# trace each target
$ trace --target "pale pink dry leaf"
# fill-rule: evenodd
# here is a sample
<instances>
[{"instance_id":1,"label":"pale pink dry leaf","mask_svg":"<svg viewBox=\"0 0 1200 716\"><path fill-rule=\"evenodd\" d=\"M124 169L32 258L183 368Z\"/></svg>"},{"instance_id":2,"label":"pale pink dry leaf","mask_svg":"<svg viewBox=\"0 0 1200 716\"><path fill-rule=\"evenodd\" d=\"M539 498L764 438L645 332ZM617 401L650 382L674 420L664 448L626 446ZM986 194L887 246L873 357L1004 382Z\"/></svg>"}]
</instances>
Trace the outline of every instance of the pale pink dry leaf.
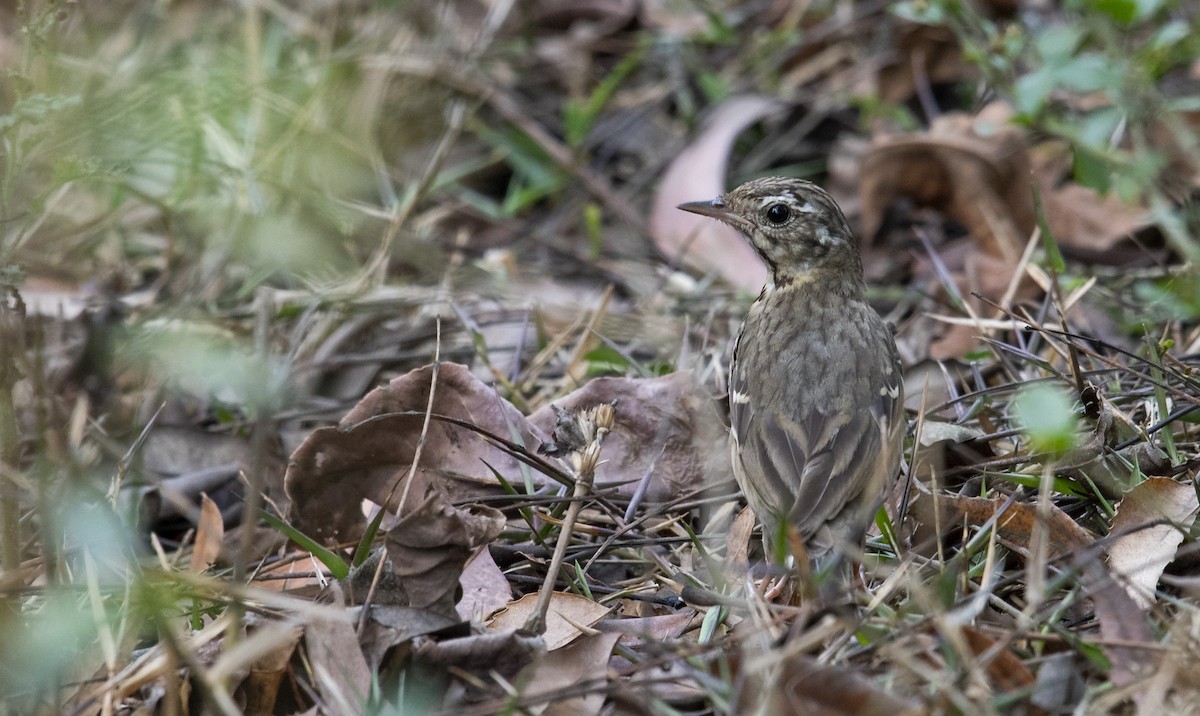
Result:
<instances>
[{"instance_id":1,"label":"pale pink dry leaf","mask_svg":"<svg viewBox=\"0 0 1200 716\"><path fill-rule=\"evenodd\" d=\"M675 158L662 177L649 217L651 234L658 249L668 259L680 259L685 266L704 273L716 273L742 290L757 292L765 282L767 274L764 264L737 231L720 222L676 209L680 203L714 199L725 191L725 176L729 154L737 137L745 128L779 111L781 107L775 100L756 96L742 96L729 99L712 115L701 134Z\"/></svg>"},{"instance_id":2,"label":"pale pink dry leaf","mask_svg":"<svg viewBox=\"0 0 1200 716\"><path fill-rule=\"evenodd\" d=\"M466 564L459 581L462 589L462 597L456 605L457 614L465 621L482 622L512 600L512 588L502 570L497 566L487 546L478 547Z\"/></svg>"},{"instance_id":3,"label":"pale pink dry leaf","mask_svg":"<svg viewBox=\"0 0 1200 716\"><path fill-rule=\"evenodd\" d=\"M663 502L709 485L732 479L725 427L714 401L690 372L683 371L652 379L597 378L553 404L571 413L602 403L616 403L615 426L602 444L602 462L596 473L596 487L619 485L619 494L632 495L651 466L653 470L645 495L648 501ZM529 417L530 426L542 433L551 434L556 420L553 408L547 405Z\"/></svg>"},{"instance_id":4,"label":"pale pink dry leaf","mask_svg":"<svg viewBox=\"0 0 1200 716\"><path fill-rule=\"evenodd\" d=\"M1108 549L1109 569L1121 582L1132 599L1142 608L1148 608L1155 602L1155 590L1165 568L1173 559L1200 507L1194 487L1169 478L1150 477L1130 490L1122 500L1112 522L1111 532L1115 537Z\"/></svg>"},{"instance_id":5,"label":"pale pink dry leaf","mask_svg":"<svg viewBox=\"0 0 1200 716\"><path fill-rule=\"evenodd\" d=\"M284 484L291 501L290 519L294 527L308 535L329 542L357 540L366 524L360 505L364 497L380 505L391 496L389 508L394 510L407 476L421 432L423 416L388 416L394 413L409 411L424 412L427 405L432 371L428 365L397 378L368 394L336 426L314 430L291 457ZM410 494L420 497L432 486L456 502L486 495L499 495L504 493L488 466L515 481L522 475L519 463L510 454L488 443L478 433L433 419ZM506 439L513 428L527 447L533 447L545 440L518 410L470 372L467 367L453 363L441 363L432 412L466 421ZM545 479L534 471L535 483ZM416 500L409 500L410 511Z\"/></svg>"},{"instance_id":6,"label":"pale pink dry leaf","mask_svg":"<svg viewBox=\"0 0 1200 716\"><path fill-rule=\"evenodd\" d=\"M214 502L205 493L201 498L200 517L197 525L193 550L189 563L188 570L193 573L199 573L205 571L215 562L220 552L224 535L224 523L219 510Z\"/></svg>"},{"instance_id":7,"label":"pale pink dry leaf","mask_svg":"<svg viewBox=\"0 0 1200 716\"><path fill-rule=\"evenodd\" d=\"M546 630L544 637L547 651L558 649L572 642L583 633L579 627L588 628L610 613L611 609L581 596L565 592L554 592L546 619ZM496 613L486 627L492 631L514 630L522 627L536 606L538 594L531 593L508 605L501 611Z\"/></svg>"}]
</instances>

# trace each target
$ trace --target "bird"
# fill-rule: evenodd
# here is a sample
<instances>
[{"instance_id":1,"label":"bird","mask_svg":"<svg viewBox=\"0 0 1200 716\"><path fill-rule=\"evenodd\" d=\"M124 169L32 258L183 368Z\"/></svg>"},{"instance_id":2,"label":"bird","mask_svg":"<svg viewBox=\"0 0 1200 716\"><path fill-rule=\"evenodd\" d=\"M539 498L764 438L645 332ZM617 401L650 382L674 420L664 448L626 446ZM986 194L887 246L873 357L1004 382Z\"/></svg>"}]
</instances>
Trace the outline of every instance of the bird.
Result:
<instances>
[{"instance_id":1,"label":"bird","mask_svg":"<svg viewBox=\"0 0 1200 716\"><path fill-rule=\"evenodd\" d=\"M869 303L860 253L845 216L833 198L816 184L796 178L772 177L752 180L712 200L683 203L677 208L722 221L742 233L769 269L768 279L740 326L729 368L730 440L734 477L761 525L769 557L777 540L794 527L813 569L826 569L861 550L867 528L897 478L905 428L902 368L891 328Z\"/></svg>"}]
</instances>

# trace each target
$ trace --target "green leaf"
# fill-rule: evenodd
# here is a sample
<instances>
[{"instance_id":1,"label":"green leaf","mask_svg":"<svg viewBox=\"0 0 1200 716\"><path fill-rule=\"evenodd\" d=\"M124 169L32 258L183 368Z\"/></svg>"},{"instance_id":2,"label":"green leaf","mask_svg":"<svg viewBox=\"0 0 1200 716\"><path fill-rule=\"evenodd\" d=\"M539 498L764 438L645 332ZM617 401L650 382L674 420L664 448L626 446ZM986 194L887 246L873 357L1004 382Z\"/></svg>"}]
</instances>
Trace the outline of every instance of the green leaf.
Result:
<instances>
[{"instance_id":1,"label":"green leaf","mask_svg":"<svg viewBox=\"0 0 1200 716\"><path fill-rule=\"evenodd\" d=\"M1093 52L1081 54L1055 70L1055 76L1061 85L1070 89L1081 92L1093 92L1103 90L1116 90L1120 88L1124 71L1124 63L1118 61L1114 58Z\"/></svg>"},{"instance_id":2,"label":"green leaf","mask_svg":"<svg viewBox=\"0 0 1200 716\"><path fill-rule=\"evenodd\" d=\"M1108 16L1109 18L1118 23L1124 25L1131 23L1137 14L1137 4L1132 0L1093 0L1093 7Z\"/></svg>"},{"instance_id":3,"label":"green leaf","mask_svg":"<svg viewBox=\"0 0 1200 716\"><path fill-rule=\"evenodd\" d=\"M1020 429L1028 438L1034 450L1060 456L1074 448L1078 439L1077 425L1078 419L1073 407L1073 399L1060 387L1039 383L1023 387L1019 392L1012 407L1014 419Z\"/></svg>"},{"instance_id":4,"label":"green leaf","mask_svg":"<svg viewBox=\"0 0 1200 716\"><path fill-rule=\"evenodd\" d=\"M1099 156L1081 148L1074 153L1073 162L1073 174L1077 183L1083 186L1091 188L1102 194L1108 193L1111 183L1111 171L1109 165Z\"/></svg>"},{"instance_id":5,"label":"green leaf","mask_svg":"<svg viewBox=\"0 0 1200 716\"><path fill-rule=\"evenodd\" d=\"M1079 484L1069 478L1054 477L1051 488L1054 493L1078 497L1087 497L1091 494L1082 488ZM998 473L997 477L1006 481L1037 490L1041 483L1041 475L1031 475L1003 473Z\"/></svg>"},{"instance_id":6,"label":"green leaf","mask_svg":"<svg viewBox=\"0 0 1200 716\"><path fill-rule=\"evenodd\" d=\"M1157 14L1166 5L1166 0L1091 0L1090 4L1097 10L1103 13L1119 25L1128 25L1146 20Z\"/></svg>"},{"instance_id":7,"label":"green leaf","mask_svg":"<svg viewBox=\"0 0 1200 716\"><path fill-rule=\"evenodd\" d=\"M727 98L731 93L728 83L719 75L710 71L702 71L697 74L696 78L697 84L700 90L711 105L715 105L719 104Z\"/></svg>"},{"instance_id":8,"label":"green leaf","mask_svg":"<svg viewBox=\"0 0 1200 716\"><path fill-rule=\"evenodd\" d=\"M1079 121L1077 136L1080 142L1093 151L1102 152L1110 147L1113 136L1121 122L1126 116L1124 111L1116 107L1107 107L1085 114Z\"/></svg>"},{"instance_id":9,"label":"green leaf","mask_svg":"<svg viewBox=\"0 0 1200 716\"><path fill-rule=\"evenodd\" d=\"M584 101L568 100L564 109L564 130L568 144L573 147L580 146L594 125L598 116L624 81L641 63L643 52L639 48L624 57Z\"/></svg>"},{"instance_id":10,"label":"green leaf","mask_svg":"<svg viewBox=\"0 0 1200 716\"><path fill-rule=\"evenodd\" d=\"M629 360L614 348L605 343L587 352L583 357L588 363L588 376L608 374L623 374L630 366Z\"/></svg>"},{"instance_id":11,"label":"green leaf","mask_svg":"<svg viewBox=\"0 0 1200 716\"><path fill-rule=\"evenodd\" d=\"M264 511L260 514L269 524L281 531L302 548L310 552L329 569L332 576L337 579L345 579L349 574L349 566L335 553L329 550L312 538L306 535L282 520Z\"/></svg>"},{"instance_id":12,"label":"green leaf","mask_svg":"<svg viewBox=\"0 0 1200 716\"><path fill-rule=\"evenodd\" d=\"M1014 85L1014 104L1018 112L1024 115L1034 115L1042 108L1056 85L1055 73L1053 67L1042 67L1032 72L1019 78Z\"/></svg>"},{"instance_id":13,"label":"green leaf","mask_svg":"<svg viewBox=\"0 0 1200 716\"><path fill-rule=\"evenodd\" d=\"M1048 28L1036 36L1035 45L1038 53L1047 64L1060 65L1070 60L1081 43L1084 36L1084 30L1078 26L1070 25L1057 25Z\"/></svg>"}]
</instances>

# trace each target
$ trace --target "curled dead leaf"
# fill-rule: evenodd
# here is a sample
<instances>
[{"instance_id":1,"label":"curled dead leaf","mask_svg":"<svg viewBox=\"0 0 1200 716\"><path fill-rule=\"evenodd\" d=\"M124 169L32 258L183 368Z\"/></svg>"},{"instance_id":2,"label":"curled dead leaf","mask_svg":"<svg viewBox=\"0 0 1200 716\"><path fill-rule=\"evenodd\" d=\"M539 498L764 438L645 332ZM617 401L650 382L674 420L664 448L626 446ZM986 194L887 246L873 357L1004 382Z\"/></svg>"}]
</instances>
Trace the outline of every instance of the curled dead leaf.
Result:
<instances>
[{"instance_id":1,"label":"curled dead leaf","mask_svg":"<svg viewBox=\"0 0 1200 716\"><path fill-rule=\"evenodd\" d=\"M652 501L666 501L685 493L732 478L724 424L717 411L716 404L688 371L651 379L597 378L554 403L569 414L602 403L617 404L615 424L605 439L601 463L596 474L596 487L617 486L620 494L631 496L646 475L653 469L644 497ZM533 430L550 434L557 420L554 407L546 406L529 416Z\"/></svg>"},{"instance_id":2,"label":"curled dead leaf","mask_svg":"<svg viewBox=\"0 0 1200 716\"><path fill-rule=\"evenodd\" d=\"M365 499L395 511L421 438L423 415L398 415L405 412L424 412L428 404L433 369L428 366L412 371L369 393L334 427L315 429L290 458L284 486L292 502L290 516L293 525L305 534L329 542L357 540L366 524L360 503ZM467 429L434 419L430 424L410 493L419 499L432 485L454 502L503 492L491 469L510 477L521 474L516 458ZM440 365L431 413L462 419L499 436L517 435L529 447L546 439L528 424L521 413L460 364L444 363Z\"/></svg>"},{"instance_id":3,"label":"curled dead leaf","mask_svg":"<svg viewBox=\"0 0 1200 716\"><path fill-rule=\"evenodd\" d=\"M979 251L1015 262L1036 223L1029 173L1030 164L1024 131L1006 123L1008 108L996 104L976 117L953 113L939 118L927 132L914 135L878 137L864 158L860 175L861 223L864 241L873 241L882 226L887 208L903 196L918 206L936 209L965 227Z\"/></svg>"},{"instance_id":4,"label":"curled dead leaf","mask_svg":"<svg viewBox=\"0 0 1200 716\"><path fill-rule=\"evenodd\" d=\"M386 539L386 591L382 576L376 595L376 602L425 609L437 614L457 619L455 607L458 585L466 562L474 549L495 539L504 528L505 519L499 511L488 507L476 505L457 507L450 504L443 495L435 492L388 533Z\"/></svg>"}]
</instances>

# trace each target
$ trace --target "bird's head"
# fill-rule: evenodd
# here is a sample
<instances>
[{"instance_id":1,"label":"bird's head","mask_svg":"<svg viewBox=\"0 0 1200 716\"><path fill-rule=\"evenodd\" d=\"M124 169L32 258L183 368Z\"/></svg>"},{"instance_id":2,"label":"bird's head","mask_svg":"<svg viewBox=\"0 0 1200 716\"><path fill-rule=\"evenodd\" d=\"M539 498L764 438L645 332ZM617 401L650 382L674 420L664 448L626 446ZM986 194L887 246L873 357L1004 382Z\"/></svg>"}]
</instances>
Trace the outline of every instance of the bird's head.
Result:
<instances>
[{"instance_id":1,"label":"bird's head","mask_svg":"<svg viewBox=\"0 0 1200 716\"><path fill-rule=\"evenodd\" d=\"M862 282L862 267L854 237L839 207L829 194L811 182L793 178L771 177L750 181L715 199L682 204L677 208L721 220L744 234L771 271L776 286L807 282L822 277L833 277Z\"/></svg>"}]
</instances>

